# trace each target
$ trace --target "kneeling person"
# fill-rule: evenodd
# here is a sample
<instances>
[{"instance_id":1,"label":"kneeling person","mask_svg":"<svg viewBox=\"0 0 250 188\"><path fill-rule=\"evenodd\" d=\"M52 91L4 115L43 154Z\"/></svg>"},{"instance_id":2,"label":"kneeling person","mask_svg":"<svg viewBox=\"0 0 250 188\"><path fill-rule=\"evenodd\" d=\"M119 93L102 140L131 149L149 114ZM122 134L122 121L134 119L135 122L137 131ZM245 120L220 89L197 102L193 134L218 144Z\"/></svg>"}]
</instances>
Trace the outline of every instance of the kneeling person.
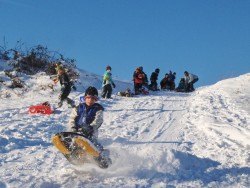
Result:
<instances>
[{"instance_id":1,"label":"kneeling person","mask_svg":"<svg viewBox=\"0 0 250 188\"><path fill-rule=\"evenodd\" d=\"M185 92L191 92L195 90L193 84L197 82L199 80L198 76L197 76L186 71L184 72L185 80Z\"/></svg>"}]
</instances>

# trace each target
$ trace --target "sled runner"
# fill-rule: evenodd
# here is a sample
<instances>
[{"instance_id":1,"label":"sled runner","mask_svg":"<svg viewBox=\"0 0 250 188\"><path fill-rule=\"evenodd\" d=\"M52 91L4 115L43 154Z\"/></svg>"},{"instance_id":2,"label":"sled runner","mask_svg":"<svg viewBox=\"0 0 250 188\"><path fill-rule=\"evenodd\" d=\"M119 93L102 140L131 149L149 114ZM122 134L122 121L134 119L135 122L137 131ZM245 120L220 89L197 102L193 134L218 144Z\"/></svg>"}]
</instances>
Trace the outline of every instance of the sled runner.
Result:
<instances>
[{"instance_id":1,"label":"sled runner","mask_svg":"<svg viewBox=\"0 0 250 188\"><path fill-rule=\"evenodd\" d=\"M93 163L93 162L97 163L100 168L108 168L108 167L111 162L111 161L108 156L104 156L104 152L99 149L88 139L83 135L78 133L68 132L61 132L57 134L52 138L52 142L57 149L64 155L69 162L75 165L81 165L85 163Z\"/></svg>"},{"instance_id":2,"label":"sled runner","mask_svg":"<svg viewBox=\"0 0 250 188\"><path fill-rule=\"evenodd\" d=\"M54 112L51 107L49 103L48 102L44 102L44 103L33 106L32 105L29 109L29 113L32 114L40 113L43 114L52 114Z\"/></svg>"}]
</instances>

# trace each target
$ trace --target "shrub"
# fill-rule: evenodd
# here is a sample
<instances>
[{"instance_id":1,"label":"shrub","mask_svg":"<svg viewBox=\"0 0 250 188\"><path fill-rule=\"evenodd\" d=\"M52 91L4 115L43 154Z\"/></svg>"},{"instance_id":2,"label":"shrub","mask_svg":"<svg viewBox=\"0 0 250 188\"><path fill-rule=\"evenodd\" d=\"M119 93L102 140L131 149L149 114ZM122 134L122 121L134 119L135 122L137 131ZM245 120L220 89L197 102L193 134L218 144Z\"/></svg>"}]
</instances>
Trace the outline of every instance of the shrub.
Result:
<instances>
[{"instance_id":1,"label":"shrub","mask_svg":"<svg viewBox=\"0 0 250 188\"><path fill-rule=\"evenodd\" d=\"M33 75L39 72L45 72L49 75L54 75L56 74L55 65L60 62L62 65L66 70L72 80L76 80L80 77L76 69L75 61L77 61L74 59L66 58L65 59L63 55L56 51L49 51L47 47L40 45L35 46L29 49L30 50L23 51L22 48L24 44L19 41L18 40L16 47L12 49L8 49L7 50L6 45L2 46L0 46L0 60L3 60L8 62L8 63L13 69L15 71L27 74L28 75Z\"/></svg>"}]
</instances>

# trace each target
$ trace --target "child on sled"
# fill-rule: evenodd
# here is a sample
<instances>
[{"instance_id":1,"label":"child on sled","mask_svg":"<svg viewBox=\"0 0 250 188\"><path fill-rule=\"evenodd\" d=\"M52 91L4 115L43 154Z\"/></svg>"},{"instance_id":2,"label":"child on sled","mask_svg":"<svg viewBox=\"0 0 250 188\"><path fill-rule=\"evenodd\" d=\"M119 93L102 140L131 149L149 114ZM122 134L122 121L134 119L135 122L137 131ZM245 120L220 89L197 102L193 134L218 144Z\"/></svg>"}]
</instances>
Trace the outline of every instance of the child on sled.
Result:
<instances>
[{"instance_id":1,"label":"child on sled","mask_svg":"<svg viewBox=\"0 0 250 188\"><path fill-rule=\"evenodd\" d=\"M99 159L96 160L102 160L102 156L103 148L97 139L98 139L98 128L102 125L103 121L103 110L104 110L103 106L96 102L98 99L98 92L96 88L91 86L86 89L84 97L84 103L81 103L76 107L72 110L69 121L69 131L79 133L84 135L100 150L101 154ZM105 165L109 165L104 163L104 167L105 169Z\"/></svg>"},{"instance_id":2,"label":"child on sled","mask_svg":"<svg viewBox=\"0 0 250 188\"><path fill-rule=\"evenodd\" d=\"M103 121L103 112L104 108L98 103L95 102L98 100L98 92L96 88L91 86L86 89L84 99L85 102L80 104L75 108L73 109L69 119L69 131L76 132L82 132L92 139L97 140L98 136L98 128L102 125Z\"/></svg>"}]
</instances>

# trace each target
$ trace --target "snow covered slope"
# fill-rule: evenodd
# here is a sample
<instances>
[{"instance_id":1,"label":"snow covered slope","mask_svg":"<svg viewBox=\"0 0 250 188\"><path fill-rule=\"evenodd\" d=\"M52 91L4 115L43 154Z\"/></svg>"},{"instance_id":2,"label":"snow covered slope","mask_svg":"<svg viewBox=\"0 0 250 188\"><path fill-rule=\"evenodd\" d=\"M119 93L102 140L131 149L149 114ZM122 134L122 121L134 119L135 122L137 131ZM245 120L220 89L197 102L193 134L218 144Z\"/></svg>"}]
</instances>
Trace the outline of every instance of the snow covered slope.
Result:
<instances>
[{"instance_id":1,"label":"snow covered slope","mask_svg":"<svg viewBox=\"0 0 250 188\"><path fill-rule=\"evenodd\" d=\"M100 129L99 138L104 147L109 149L113 163L108 169L104 170L90 164L82 166L73 166L52 146L51 139L54 134L66 128L71 109L65 105L51 115L28 115L27 110L30 105L48 101L54 104L57 99L60 86L55 87L55 92L46 87L40 91L41 85L47 85L51 83L48 77L40 74L39 77L26 78L27 89L25 93L20 90L6 91L6 87L1 87L1 92L10 92L10 95L2 95L0 101L0 187L112 187L228 187L250 187L250 108L249 104L250 98L249 84L250 80L250 73L239 77L225 80L211 86L199 88L194 93L179 93L164 91L152 92L148 95L131 98L120 97L113 95L113 99L109 100L100 99L99 101L105 108L104 116L105 120ZM84 88L92 84L101 90L101 77L84 72L81 74L82 82L77 86L78 91L70 93L71 98L78 102ZM132 88L132 84L116 81L117 88L114 92L124 90L128 87Z\"/></svg>"}]
</instances>

